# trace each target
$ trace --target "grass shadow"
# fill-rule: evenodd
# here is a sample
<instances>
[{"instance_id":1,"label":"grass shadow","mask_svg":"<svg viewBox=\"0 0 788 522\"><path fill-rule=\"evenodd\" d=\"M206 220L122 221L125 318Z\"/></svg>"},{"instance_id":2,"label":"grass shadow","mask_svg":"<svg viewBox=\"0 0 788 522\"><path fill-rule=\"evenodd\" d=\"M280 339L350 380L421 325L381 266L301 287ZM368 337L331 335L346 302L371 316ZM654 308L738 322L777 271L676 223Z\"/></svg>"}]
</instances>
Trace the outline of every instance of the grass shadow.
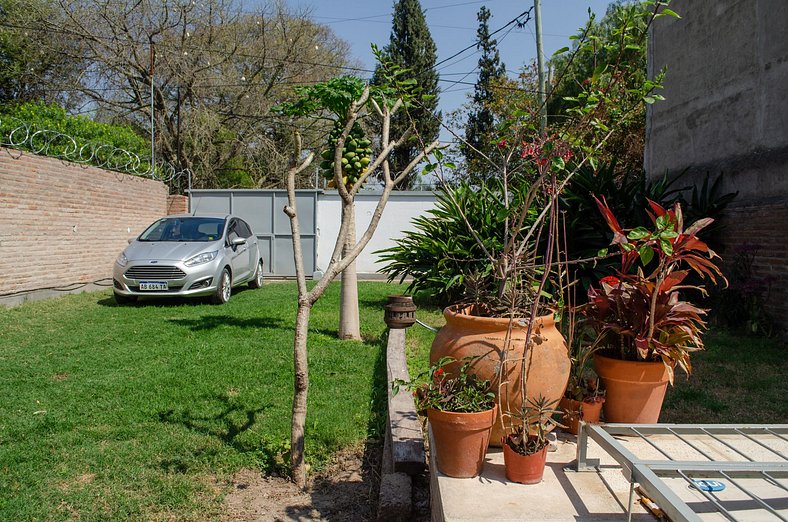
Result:
<instances>
[{"instance_id":1,"label":"grass shadow","mask_svg":"<svg viewBox=\"0 0 788 522\"><path fill-rule=\"evenodd\" d=\"M97 305L105 307L120 308L151 307L168 308L184 306L202 306L209 303L209 297L193 297L189 298L181 297L144 297L140 298L136 301L124 304L118 304L113 297L105 297L98 300Z\"/></svg>"},{"instance_id":2,"label":"grass shadow","mask_svg":"<svg viewBox=\"0 0 788 522\"><path fill-rule=\"evenodd\" d=\"M387 357L388 331L387 329L377 342L378 354L375 360L373 369L372 384L369 402L371 410L367 430L368 438L381 439L385 436L386 429L385 424L387 422L388 392Z\"/></svg>"},{"instance_id":3,"label":"grass shadow","mask_svg":"<svg viewBox=\"0 0 788 522\"><path fill-rule=\"evenodd\" d=\"M204 315L199 318L193 319L180 318L176 319L168 319L168 321L196 332L211 330L224 326L239 328L270 329L293 330L293 324L281 319L275 319L262 317L246 318L241 318L230 315Z\"/></svg>"},{"instance_id":4,"label":"grass shadow","mask_svg":"<svg viewBox=\"0 0 788 522\"><path fill-rule=\"evenodd\" d=\"M242 453L259 449L258 445L240 441L238 437L255 425L258 415L271 407L266 405L254 408L249 408L225 395L217 395L208 399L217 402L221 405L221 411L215 414L203 415L196 414L187 408L177 413L173 408L156 414L160 423L178 425L195 432L217 438L223 443Z\"/></svg>"}]
</instances>

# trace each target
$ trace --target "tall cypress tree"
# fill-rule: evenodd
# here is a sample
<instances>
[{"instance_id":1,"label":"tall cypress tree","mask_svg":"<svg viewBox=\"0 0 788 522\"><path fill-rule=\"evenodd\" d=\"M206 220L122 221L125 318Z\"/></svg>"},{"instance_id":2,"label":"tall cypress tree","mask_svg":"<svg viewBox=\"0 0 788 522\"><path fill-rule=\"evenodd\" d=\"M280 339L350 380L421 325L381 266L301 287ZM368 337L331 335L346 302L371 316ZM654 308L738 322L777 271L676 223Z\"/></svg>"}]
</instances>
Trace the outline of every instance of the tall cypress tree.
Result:
<instances>
[{"instance_id":1,"label":"tall cypress tree","mask_svg":"<svg viewBox=\"0 0 788 522\"><path fill-rule=\"evenodd\" d=\"M465 139L468 143L460 146L465 158L467 172L472 180L482 181L494 175L495 169L478 151L495 160L495 146L492 142L494 138L495 123L493 114L489 106L495 97L491 86L495 80L505 77L505 65L501 62L497 46L497 40L490 38L488 21L492 13L483 5L477 15L479 26L477 30L477 49L481 50L481 56L478 62L479 74L475 87L465 132Z\"/></svg>"},{"instance_id":2,"label":"tall cypress tree","mask_svg":"<svg viewBox=\"0 0 788 522\"><path fill-rule=\"evenodd\" d=\"M400 67L409 71L408 77L416 80L419 94L431 96L416 103L406 111L400 110L391 120L391 136L401 135L413 123L416 129L417 138L412 139L408 143L394 151L390 158L390 162L393 172L400 172L414 159L422 147L422 143L426 145L437 139L439 133L441 114L437 109L438 101L438 74L435 70L437 55L436 46L431 36L419 0L397 0L394 5L394 9L390 42L384 49L384 56ZM414 186L416 173L395 188L399 190L406 190ZM379 64L375 71L372 82L377 84L382 83L382 72Z\"/></svg>"}]
</instances>

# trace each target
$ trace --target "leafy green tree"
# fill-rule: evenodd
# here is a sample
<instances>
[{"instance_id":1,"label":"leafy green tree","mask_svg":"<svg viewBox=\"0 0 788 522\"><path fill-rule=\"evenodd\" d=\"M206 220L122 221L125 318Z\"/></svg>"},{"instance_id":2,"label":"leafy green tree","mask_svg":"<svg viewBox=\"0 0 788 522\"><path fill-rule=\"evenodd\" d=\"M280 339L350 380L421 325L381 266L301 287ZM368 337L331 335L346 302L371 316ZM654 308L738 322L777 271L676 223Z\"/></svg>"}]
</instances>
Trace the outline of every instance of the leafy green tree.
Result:
<instances>
[{"instance_id":1,"label":"leafy green tree","mask_svg":"<svg viewBox=\"0 0 788 522\"><path fill-rule=\"evenodd\" d=\"M437 109L438 103L438 82L439 76L435 69L437 54L436 46L432 38L419 0L398 0L395 4L389 44L383 49L385 58L402 68L408 78L414 80L422 97L420 102L393 116L391 121L393 135L403 135L409 127L414 126L416 131L414 137L403 147L399 148L392 153L390 160L392 171L396 173L403 171L427 144L438 138L441 116ZM396 190L407 190L415 184L415 174L397 184ZM372 84L379 85L384 83L382 66L378 65L373 76Z\"/></svg>"},{"instance_id":2,"label":"leafy green tree","mask_svg":"<svg viewBox=\"0 0 788 522\"><path fill-rule=\"evenodd\" d=\"M647 3L619 0L609 6L603 18L598 21L594 19L573 38L575 42L575 52L554 57L550 64L557 77L548 104L548 115L555 126L562 123L560 115L576 103L573 99L580 93L608 67L627 67L629 74L620 88L633 90L646 79L647 69L646 46L633 45L622 51L617 48L622 31L633 29L642 32L647 27L651 8ZM608 141L600 152L600 158L610 163L614 161L619 175L642 170L645 133L645 106L641 105L638 114L624 122L608 118L607 125L626 126ZM590 42L591 45L580 45L580 42Z\"/></svg>"},{"instance_id":3,"label":"leafy green tree","mask_svg":"<svg viewBox=\"0 0 788 522\"><path fill-rule=\"evenodd\" d=\"M240 0L202 0L198 2L91 0L37 0L26 3L41 23L23 23L32 45L46 48L49 35L69 43L77 51L58 55L63 57L78 56L82 65L78 79L53 78L48 88L77 93L88 101L101 120L131 125L143 135L150 133L151 119L154 130L156 159L191 170L194 188L240 187L255 188L283 187L286 177L287 151L293 147L291 134L283 130L270 108L293 97L293 84L312 84L326 79L348 64L348 45L326 27L314 23L307 14L275 0L260 2L255 12L243 9ZM303 135L307 146L312 148L323 130L318 124ZM297 180L299 188L314 185L313 172L305 172ZM55 15L48 18L41 4L52 3Z\"/></svg>"},{"instance_id":4,"label":"leafy green tree","mask_svg":"<svg viewBox=\"0 0 788 522\"><path fill-rule=\"evenodd\" d=\"M484 181L497 173L496 167L488 160L495 159L495 146L494 142L495 126L495 118L491 105L495 98L493 87L496 82L506 77L505 65L500 60L496 39L490 38L488 21L491 15L486 6L482 6L477 15L479 26L477 30L477 47L482 53L478 61L479 75L475 87L465 131L465 141L460 148L465 158L466 168L470 180Z\"/></svg>"},{"instance_id":5,"label":"leafy green tree","mask_svg":"<svg viewBox=\"0 0 788 522\"><path fill-rule=\"evenodd\" d=\"M81 68L80 60L76 59L76 53L70 53L69 41L53 33L43 33L34 39L28 28L38 26L45 20L55 23L62 19L53 6L51 0L0 0L0 103L38 101L66 101L68 97L64 93L53 87L53 83L76 77Z\"/></svg>"}]
</instances>

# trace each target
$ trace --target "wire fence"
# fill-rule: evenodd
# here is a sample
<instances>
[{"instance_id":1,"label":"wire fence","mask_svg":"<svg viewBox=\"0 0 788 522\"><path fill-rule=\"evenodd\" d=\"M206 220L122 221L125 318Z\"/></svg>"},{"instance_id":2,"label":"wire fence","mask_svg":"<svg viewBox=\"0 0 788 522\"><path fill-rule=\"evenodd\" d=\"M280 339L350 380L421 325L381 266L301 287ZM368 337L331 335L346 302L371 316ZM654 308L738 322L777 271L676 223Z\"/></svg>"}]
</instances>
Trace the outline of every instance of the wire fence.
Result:
<instances>
[{"instance_id":1,"label":"wire fence","mask_svg":"<svg viewBox=\"0 0 788 522\"><path fill-rule=\"evenodd\" d=\"M3 114L0 118L0 146L8 148L63 160L83 165L88 165L126 174L154 179L182 189L191 187L192 171L177 166L165 161L159 161L152 165L150 159L134 152L106 143L78 138L57 130L46 128ZM182 187L185 179L187 187Z\"/></svg>"}]
</instances>

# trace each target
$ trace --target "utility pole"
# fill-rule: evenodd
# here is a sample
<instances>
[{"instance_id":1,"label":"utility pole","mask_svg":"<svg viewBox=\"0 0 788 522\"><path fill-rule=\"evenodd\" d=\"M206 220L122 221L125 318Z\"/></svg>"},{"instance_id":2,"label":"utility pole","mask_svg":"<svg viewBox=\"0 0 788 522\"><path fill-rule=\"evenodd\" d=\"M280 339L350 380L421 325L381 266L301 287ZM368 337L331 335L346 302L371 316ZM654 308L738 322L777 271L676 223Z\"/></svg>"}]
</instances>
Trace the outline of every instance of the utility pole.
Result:
<instances>
[{"instance_id":1,"label":"utility pole","mask_svg":"<svg viewBox=\"0 0 788 522\"><path fill-rule=\"evenodd\" d=\"M154 174L155 156L155 140L154 117L154 79L155 57L155 44L152 37L150 39L150 97L151 109L150 107L151 117L150 121L151 129L151 156L150 160L151 164L150 166L151 174Z\"/></svg>"},{"instance_id":2,"label":"utility pole","mask_svg":"<svg viewBox=\"0 0 788 522\"><path fill-rule=\"evenodd\" d=\"M541 12L541 0L534 0L535 37L536 39L537 61L538 71L538 81L539 85L538 90L539 115L540 119L540 128L541 132L545 132L547 118L546 109L546 93L545 70L542 35Z\"/></svg>"}]
</instances>

